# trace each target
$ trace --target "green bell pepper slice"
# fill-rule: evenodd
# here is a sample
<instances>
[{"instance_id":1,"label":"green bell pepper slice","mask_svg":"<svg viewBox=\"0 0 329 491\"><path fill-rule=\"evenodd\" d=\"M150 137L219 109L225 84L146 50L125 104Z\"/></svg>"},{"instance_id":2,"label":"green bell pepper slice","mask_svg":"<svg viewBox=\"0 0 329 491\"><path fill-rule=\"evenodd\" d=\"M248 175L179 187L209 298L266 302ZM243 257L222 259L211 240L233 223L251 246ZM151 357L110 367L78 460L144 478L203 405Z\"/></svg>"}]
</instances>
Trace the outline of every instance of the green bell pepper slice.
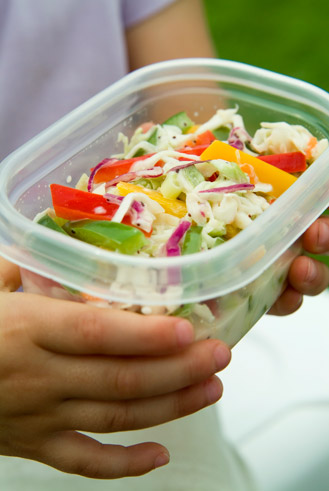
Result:
<instances>
[{"instance_id":1,"label":"green bell pepper slice","mask_svg":"<svg viewBox=\"0 0 329 491\"><path fill-rule=\"evenodd\" d=\"M182 131L183 134L188 132L188 131L194 124L194 123L189 117L184 110L175 114L168 119L162 124L165 125L171 125L179 127Z\"/></svg>"},{"instance_id":2,"label":"green bell pepper slice","mask_svg":"<svg viewBox=\"0 0 329 491\"><path fill-rule=\"evenodd\" d=\"M194 165L189 167L181 169L179 172L184 176L191 185L193 189L194 188L199 184L205 180L201 172L195 168L195 166Z\"/></svg>"},{"instance_id":3,"label":"green bell pepper slice","mask_svg":"<svg viewBox=\"0 0 329 491\"><path fill-rule=\"evenodd\" d=\"M120 223L103 220L98 221L88 220L79 220L75 221L67 222L63 228L70 236L99 247L125 254L132 255L142 248L147 242L147 240L142 232L138 229L134 227Z\"/></svg>"},{"instance_id":4,"label":"green bell pepper slice","mask_svg":"<svg viewBox=\"0 0 329 491\"><path fill-rule=\"evenodd\" d=\"M47 214L46 214L39 219L37 223L51 229L63 234L68 235L66 231L53 219Z\"/></svg>"},{"instance_id":5,"label":"green bell pepper slice","mask_svg":"<svg viewBox=\"0 0 329 491\"><path fill-rule=\"evenodd\" d=\"M151 134L151 136L146 141L152 144L152 145L156 145L157 143L157 136L158 132L157 127ZM140 148L142 149L137 150L133 156L133 158L140 157L146 155L147 153L144 149Z\"/></svg>"},{"instance_id":6,"label":"green bell pepper slice","mask_svg":"<svg viewBox=\"0 0 329 491\"><path fill-rule=\"evenodd\" d=\"M182 253L183 255L190 254L201 251L202 235L201 237L202 227L200 226L192 226L187 231L185 235L185 238L182 247Z\"/></svg>"}]
</instances>

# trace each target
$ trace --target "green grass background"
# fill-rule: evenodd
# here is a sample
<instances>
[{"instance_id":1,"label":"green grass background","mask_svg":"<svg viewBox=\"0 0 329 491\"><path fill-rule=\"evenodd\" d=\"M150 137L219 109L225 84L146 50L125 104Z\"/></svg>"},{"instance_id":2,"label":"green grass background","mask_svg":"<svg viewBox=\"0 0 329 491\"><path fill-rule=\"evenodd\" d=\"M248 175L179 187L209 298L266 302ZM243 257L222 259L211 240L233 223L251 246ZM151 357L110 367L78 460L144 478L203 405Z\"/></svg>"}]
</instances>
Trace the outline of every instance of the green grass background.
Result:
<instances>
[{"instance_id":1,"label":"green grass background","mask_svg":"<svg viewBox=\"0 0 329 491\"><path fill-rule=\"evenodd\" d=\"M203 0L210 30L218 57L225 59L247 63L307 81L329 92L329 0L275 0L271 1L257 0L243 1ZM321 256L321 260L329 266L329 256Z\"/></svg>"},{"instance_id":2,"label":"green grass background","mask_svg":"<svg viewBox=\"0 0 329 491\"><path fill-rule=\"evenodd\" d=\"M329 0L251 0L247 1L239 0L232 1L214 0L203 0L217 54L221 58L243 62L285 74L302 79L329 91Z\"/></svg>"}]
</instances>

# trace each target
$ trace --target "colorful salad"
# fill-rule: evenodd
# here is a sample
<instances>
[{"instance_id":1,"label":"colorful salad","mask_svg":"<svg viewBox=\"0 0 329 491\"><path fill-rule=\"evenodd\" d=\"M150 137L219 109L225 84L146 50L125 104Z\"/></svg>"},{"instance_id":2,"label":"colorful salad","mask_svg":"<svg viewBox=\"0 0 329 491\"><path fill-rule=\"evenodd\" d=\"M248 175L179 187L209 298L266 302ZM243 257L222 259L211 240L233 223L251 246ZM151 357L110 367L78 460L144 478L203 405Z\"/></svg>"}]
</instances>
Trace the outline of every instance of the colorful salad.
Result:
<instances>
[{"instance_id":1,"label":"colorful salad","mask_svg":"<svg viewBox=\"0 0 329 491\"><path fill-rule=\"evenodd\" d=\"M95 162L89 173L83 174L74 187L51 183L52 206L34 218L40 224L84 242L119 253L146 257L175 256L197 253L220 246L251 224L301 175L328 146L328 139L318 139L301 125L292 125L285 122L261 123L254 135L250 135L237 108L220 109L207 121L201 125L195 124L185 112L177 113L161 124L147 122L138 127L130 138L120 132L118 139L123 145L122 153L106 157L99 163ZM86 301L95 301L148 314L159 313L182 315L208 326L213 324L220 310L223 330L239 315L244 322L249 311L251 325L271 306L282 285L282 271L288 266L284 263L276 276L276 286L272 285L268 294L255 292L263 289L264 279L253 283L247 291L202 303L168 307L150 307L121 304L94 298L79 292L74 292Z\"/></svg>"},{"instance_id":2,"label":"colorful salad","mask_svg":"<svg viewBox=\"0 0 329 491\"><path fill-rule=\"evenodd\" d=\"M219 109L210 120L201 125L195 125L185 112L174 115L162 124L146 123L138 127L130 139L120 133L119 138L124 148L122 154L106 158L92 168L89 175L83 174L75 188L54 184L50 185L54 209L47 210L36 218L39 223L81 240L100 247L126 254L156 257L195 253L215 247L230 239L249 225L296 180L328 145L328 141L324 139L319 141L302 126L290 125L284 122L262 124L253 137L247 132L242 118L235 109ZM226 142L217 138L226 130L227 134Z\"/></svg>"}]
</instances>

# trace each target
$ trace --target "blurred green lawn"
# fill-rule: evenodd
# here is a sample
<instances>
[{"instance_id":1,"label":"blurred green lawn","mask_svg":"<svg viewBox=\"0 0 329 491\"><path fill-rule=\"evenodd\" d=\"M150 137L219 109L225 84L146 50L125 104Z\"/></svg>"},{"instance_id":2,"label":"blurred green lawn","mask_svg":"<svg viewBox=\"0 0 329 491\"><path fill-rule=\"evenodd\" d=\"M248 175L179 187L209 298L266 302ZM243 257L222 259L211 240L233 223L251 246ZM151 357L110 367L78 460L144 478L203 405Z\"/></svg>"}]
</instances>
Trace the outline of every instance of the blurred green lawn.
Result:
<instances>
[{"instance_id":1,"label":"blurred green lawn","mask_svg":"<svg viewBox=\"0 0 329 491\"><path fill-rule=\"evenodd\" d=\"M235 0L234 2L217 0L203 0L209 24L210 31L213 39L218 57L225 59L243 62L281 73L307 81L329 92L329 0L276 0L272 2L267 2L263 0ZM322 260L329 266L329 257L321 256Z\"/></svg>"},{"instance_id":2,"label":"blurred green lawn","mask_svg":"<svg viewBox=\"0 0 329 491\"><path fill-rule=\"evenodd\" d=\"M329 91L329 43L328 39L329 23L329 0L276 0L272 2L267 2L263 0L236 1L204 0L205 7L218 56L225 59L238 61L265 68L305 80Z\"/></svg>"}]
</instances>

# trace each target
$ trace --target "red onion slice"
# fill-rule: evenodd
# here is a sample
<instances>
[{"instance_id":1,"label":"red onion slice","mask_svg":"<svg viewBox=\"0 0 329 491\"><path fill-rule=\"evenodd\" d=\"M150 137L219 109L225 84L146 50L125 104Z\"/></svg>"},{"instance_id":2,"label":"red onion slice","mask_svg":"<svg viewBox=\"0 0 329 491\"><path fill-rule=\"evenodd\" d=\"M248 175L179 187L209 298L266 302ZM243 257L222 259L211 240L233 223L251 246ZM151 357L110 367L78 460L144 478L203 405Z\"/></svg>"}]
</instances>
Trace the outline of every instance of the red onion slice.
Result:
<instances>
[{"instance_id":1,"label":"red onion slice","mask_svg":"<svg viewBox=\"0 0 329 491\"><path fill-rule=\"evenodd\" d=\"M151 223L146 223L144 215L145 213L145 207L142 203L137 200L133 200L130 206L125 215L129 215L133 224L146 231L149 232L151 228ZM120 206L124 198L123 196L120 196L109 193L105 193L103 197L112 203L118 204ZM147 225L142 227L142 224Z\"/></svg>"},{"instance_id":2,"label":"red onion slice","mask_svg":"<svg viewBox=\"0 0 329 491\"><path fill-rule=\"evenodd\" d=\"M244 150L244 144L241 139L236 138L232 138L228 140L229 145L239 150Z\"/></svg>"},{"instance_id":3,"label":"red onion slice","mask_svg":"<svg viewBox=\"0 0 329 491\"><path fill-rule=\"evenodd\" d=\"M247 141L249 142L253 139L243 127L236 126L238 127L233 127L230 132L228 139L228 144L238 149L239 150L243 150L244 148L244 142Z\"/></svg>"},{"instance_id":4,"label":"red onion slice","mask_svg":"<svg viewBox=\"0 0 329 491\"><path fill-rule=\"evenodd\" d=\"M124 198L124 196L119 196L108 193L106 193L103 195L106 200L107 198L109 202L115 203L120 205ZM136 210L139 213L143 212L144 208L143 204L136 200L135 199L132 203L132 208Z\"/></svg>"},{"instance_id":5,"label":"red onion slice","mask_svg":"<svg viewBox=\"0 0 329 491\"><path fill-rule=\"evenodd\" d=\"M180 255L181 251L180 250L179 242L183 237L188 229L190 228L191 224L188 220L183 220L174 231L166 243L165 246L166 255L169 256L175 256Z\"/></svg>"},{"instance_id":6,"label":"red onion slice","mask_svg":"<svg viewBox=\"0 0 329 491\"><path fill-rule=\"evenodd\" d=\"M88 182L87 188L88 192L92 192L92 190L94 178L99 169L110 162L113 161L113 162L117 160L118 159L113 159L105 158L105 159L98 163L93 169L90 175Z\"/></svg>"},{"instance_id":7,"label":"red onion slice","mask_svg":"<svg viewBox=\"0 0 329 491\"><path fill-rule=\"evenodd\" d=\"M120 196L109 193L105 193L103 196L105 199L112 203L115 203L120 205L122 201L125 198L122 196Z\"/></svg>"},{"instance_id":8,"label":"red onion slice","mask_svg":"<svg viewBox=\"0 0 329 491\"><path fill-rule=\"evenodd\" d=\"M247 183L239 183L241 184L237 184L229 186L213 188L199 191L199 193L211 193L215 192L222 193L227 193L231 192L244 191L253 190L255 186L253 184Z\"/></svg>"},{"instance_id":9,"label":"red onion slice","mask_svg":"<svg viewBox=\"0 0 329 491\"><path fill-rule=\"evenodd\" d=\"M172 171L176 171L176 172L182 169L187 168L193 165L202 163L206 162L210 162L210 160L201 160L197 161L190 161L184 164L179 165L172 168L167 171L167 173L171 172Z\"/></svg>"}]
</instances>

